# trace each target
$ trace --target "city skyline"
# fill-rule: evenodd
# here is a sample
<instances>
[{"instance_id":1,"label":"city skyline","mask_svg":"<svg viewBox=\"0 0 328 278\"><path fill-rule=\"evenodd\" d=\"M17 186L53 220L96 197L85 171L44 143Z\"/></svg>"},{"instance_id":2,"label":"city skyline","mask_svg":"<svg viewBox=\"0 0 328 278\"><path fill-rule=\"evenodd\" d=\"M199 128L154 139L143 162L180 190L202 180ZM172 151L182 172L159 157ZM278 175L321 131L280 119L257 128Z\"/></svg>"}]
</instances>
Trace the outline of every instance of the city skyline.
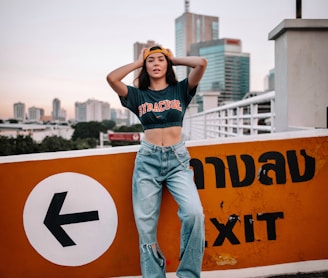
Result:
<instances>
[{"instance_id":1,"label":"city skyline","mask_svg":"<svg viewBox=\"0 0 328 278\"><path fill-rule=\"evenodd\" d=\"M90 98L84 101L80 102L78 101L74 102L74 113L73 117L69 118L66 116L66 112L65 107L62 107L60 103L61 103L60 99L55 98L51 101L52 103L52 111L47 111L42 107L30 106L23 102L19 102L13 103L13 116L7 119L14 119L22 121L36 120L47 121L54 121L58 120L63 121L68 121L72 120L81 121L85 121L80 119L78 114L76 110L78 106L90 104L96 105L99 104L105 105L108 110L108 116L102 116L102 119L98 119L99 121L107 119L111 119L110 116L110 110L120 111L124 109L116 108L112 108L109 102L105 102L94 98ZM40 115L39 119L31 118L29 114L31 109L38 110L42 111L42 115ZM85 120L88 121L96 119L90 118ZM94 113L101 112L102 108L101 106L99 111Z\"/></svg>"},{"instance_id":2,"label":"city skyline","mask_svg":"<svg viewBox=\"0 0 328 278\"><path fill-rule=\"evenodd\" d=\"M60 103L61 101L59 98L55 97L55 98L51 100L51 104L52 108L50 108L50 111L45 111L44 107L39 106L37 107L34 105L29 105L24 102L20 101L16 102L12 104L13 111L13 115L12 116L7 118L8 119L13 119L24 120L14 116L15 112L15 106L20 105L24 105L25 109L25 116L27 120L29 119L28 114L29 109L34 108L42 110L44 110L44 115L42 115L48 119L49 117L53 120L56 120L53 114L54 113L54 109L53 105L55 100L59 100ZM89 98L84 101L75 101L74 104L74 109L72 117L70 117L66 116L66 111L65 107L61 106L60 107L62 111L65 115L65 120L74 120L76 117L75 108L77 104L85 103L90 102L101 102L105 103L109 105L110 109L120 110L119 108L115 108L111 107L109 102L103 101L93 98Z\"/></svg>"},{"instance_id":3,"label":"city skyline","mask_svg":"<svg viewBox=\"0 0 328 278\"><path fill-rule=\"evenodd\" d=\"M74 118L74 103L84 101L91 98L110 103L112 108L121 108L118 98L107 84L105 78L108 72L117 67L133 61L133 43L153 40L175 51L174 31L174 20L184 13L184 0L167 0L164 5L149 3L144 0L136 1L129 1L129 10L126 2L117 2L114 7L107 1L101 0L96 3L87 0L77 1L48 1L34 0L27 2L15 0L0 0L0 40L1 44L0 61L0 118L11 118L13 114L13 103L24 102L27 108L33 106L44 108L47 115L51 113L51 106L53 98L60 98L63 108L67 110L67 118ZM199 14L219 17L219 38L229 37L241 40L243 52L249 52L251 58L250 91L264 90L264 78L274 66L274 42L268 40L268 34L285 18L295 18L296 0L253 0L247 1L207 0L206 6L202 0L190 0L190 12ZM328 2L324 0L303 0L303 18L328 18ZM126 80L130 85L133 79L130 75Z\"/></svg>"}]
</instances>

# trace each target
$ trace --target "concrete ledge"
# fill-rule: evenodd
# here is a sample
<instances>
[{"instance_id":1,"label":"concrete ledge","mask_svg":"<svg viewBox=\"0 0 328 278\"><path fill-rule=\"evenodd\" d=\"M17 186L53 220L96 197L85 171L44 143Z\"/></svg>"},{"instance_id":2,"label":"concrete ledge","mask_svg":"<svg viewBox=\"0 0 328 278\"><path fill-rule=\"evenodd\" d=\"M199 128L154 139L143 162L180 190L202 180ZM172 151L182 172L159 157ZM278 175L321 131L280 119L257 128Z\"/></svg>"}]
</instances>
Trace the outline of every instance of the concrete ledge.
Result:
<instances>
[{"instance_id":1,"label":"concrete ledge","mask_svg":"<svg viewBox=\"0 0 328 278\"><path fill-rule=\"evenodd\" d=\"M309 30L314 31L312 30L323 31L328 31L328 19L285 19L277 26L270 32L268 36L269 40L274 40L280 36L285 32L288 30Z\"/></svg>"}]
</instances>

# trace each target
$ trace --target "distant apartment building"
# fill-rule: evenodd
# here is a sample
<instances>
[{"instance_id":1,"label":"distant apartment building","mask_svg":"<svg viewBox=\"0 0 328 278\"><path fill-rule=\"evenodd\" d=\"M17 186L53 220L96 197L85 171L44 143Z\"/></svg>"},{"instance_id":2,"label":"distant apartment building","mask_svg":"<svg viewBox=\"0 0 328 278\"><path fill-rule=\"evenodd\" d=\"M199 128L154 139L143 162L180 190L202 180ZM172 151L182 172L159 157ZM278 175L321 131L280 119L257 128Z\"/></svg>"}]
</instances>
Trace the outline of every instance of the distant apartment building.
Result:
<instances>
[{"instance_id":1,"label":"distant apartment building","mask_svg":"<svg viewBox=\"0 0 328 278\"><path fill-rule=\"evenodd\" d=\"M106 102L96 100L92 99L89 99L85 102L75 102L75 119L77 122L81 122L98 121L108 120L111 118L110 113L110 104Z\"/></svg>"},{"instance_id":2,"label":"distant apartment building","mask_svg":"<svg viewBox=\"0 0 328 278\"><path fill-rule=\"evenodd\" d=\"M52 120L55 121L65 121L66 119L66 112L65 110L61 108L61 103L59 99L57 98L55 98L52 103Z\"/></svg>"},{"instance_id":3,"label":"distant apartment building","mask_svg":"<svg viewBox=\"0 0 328 278\"><path fill-rule=\"evenodd\" d=\"M75 120L78 122L87 122L86 103L87 102L81 103L83 102L75 102Z\"/></svg>"},{"instance_id":4,"label":"distant apartment building","mask_svg":"<svg viewBox=\"0 0 328 278\"><path fill-rule=\"evenodd\" d=\"M38 108L34 106L29 108L28 109L28 120L31 121L41 121L44 115L44 109L42 108Z\"/></svg>"},{"instance_id":5,"label":"distant apartment building","mask_svg":"<svg viewBox=\"0 0 328 278\"><path fill-rule=\"evenodd\" d=\"M189 11L189 1L185 1L185 12L179 17L175 19L175 54L177 57L188 56L190 55L191 45L194 43L198 43L213 40L219 39L219 18L215 16L209 16L191 13ZM188 67L177 67L176 72L177 78L180 80L184 79L188 74Z\"/></svg>"},{"instance_id":6,"label":"distant apartment building","mask_svg":"<svg viewBox=\"0 0 328 278\"><path fill-rule=\"evenodd\" d=\"M110 109L110 119L115 122L117 121L118 115L118 110L116 109Z\"/></svg>"},{"instance_id":7,"label":"distant apartment building","mask_svg":"<svg viewBox=\"0 0 328 278\"><path fill-rule=\"evenodd\" d=\"M131 112L127 109L117 109L116 112L117 114L116 121L115 121L117 126L127 126L136 124L137 123L132 123L129 121L130 119L129 117ZM138 123L140 123L139 121L138 119Z\"/></svg>"},{"instance_id":8,"label":"distant apartment building","mask_svg":"<svg viewBox=\"0 0 328 278\"><path fill-rule=\"evenodd\" d=\"M201 93L208 92L219 92L218 101L218 105L229 102L241 100L248 91L249 93L250 81L250 57L249 53L243 53L240 39L224 38L215 40L191 44L190 54L204 57L208 60L208 65L205 73L199 85L199 90ZM201 106L201 97L197 96L196 102L200 104L200 111L202 111Z\"/></svg>"},{"instance_id":9,"label":"distant apartment building","mask_svg":"<svg viewBox=\"0 0 328 278\"><path fill-rule=\"evenodd\" d=\"M275 70L273 69L271 69L266 77L265 76L264 87L265 91L274 91L275 89Z\"/></svg>"},{"instance_id":10,"label":"distant apartment building","mask_svg":"<svg viewBox=\"0 0 328 278\"><path fill-rule=\"evenodd\" d=\"M59 120L59 115L61 107L61 103L59 99L58 98L54 98L56 99L53 99L52 104L52 118L55 122L55 120Z\"/></svg>"},{"instance_id":11,"label":"distant apartment building","mask_svg":"<svg viewBox=\"0 0 328 278\"><path fill-rule=\"evenodd\" d=\"M14 119L15 119L19 121L24 121L26 117L25 113L26 113L25 109L25 104L21 102L16 102L18 103L14 103L13 107L14 113Z\"/></svg>"}]
</instances>

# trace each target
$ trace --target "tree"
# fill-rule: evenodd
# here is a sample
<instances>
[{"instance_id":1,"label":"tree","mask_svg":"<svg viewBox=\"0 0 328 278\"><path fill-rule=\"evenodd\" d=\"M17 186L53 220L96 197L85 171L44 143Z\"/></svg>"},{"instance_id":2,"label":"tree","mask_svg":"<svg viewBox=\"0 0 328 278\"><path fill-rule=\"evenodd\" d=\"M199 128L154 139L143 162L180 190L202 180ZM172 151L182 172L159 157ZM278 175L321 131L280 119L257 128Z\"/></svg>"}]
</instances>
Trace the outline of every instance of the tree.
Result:
<instances>
[{"instance_id":1,"label":"tree","mask_svg":"<svg viewBox=\"0 0 328 278\"><path fill-rule=\"evenodd\" d=\"M11 155L12 153L12 146L11 142L10 142L12 138L9 138L5 136L0 136L0 155L3 156Z\"/></svg>"},{"instance_id":2,"label":"tree","mask_svg":"<svg viewBox=\"0 0 328 278\"><path fill-rule=\"evenodd\" d=\"M26 154L30 153L39 152L39 148L36 142L34 142L32 138L29 136L18 135L16 139L15 154Z\"/></svg>"},{"instance_id":3,"label":"tree","mask_svg":"<svg viewBox=\"0 0 328 278\"><path fill-rule=\"evenodd\" d=\"M16 119L8 119L8 122L11 123L18 123L18 120Z\"/></svg>"},{"instance_id":4,"label":"tree","mask_svg":"<svg viewBox=\"0 0 328 278\"><path fill-rule=\"evenodd\" d=\"M33 140L30 136L18 135L17 138L8 137L2 136L0 136L0 155L4 156L5 155L13 155L24 154L35 153L39 152L39 145L35 142Z\"/></svg>"},{"instance_id":5,"label":"tree","mask_svg":"<svg viewBox=\"0 0 328 278\"><path fill-rule=\"evenodd\" d=\"M78 138L77 140L73 141L74 145L74 150L79 150L84 149L95 148L97 145L97 140L94 138L88 138L82 139Z\"/></svg>"},{"instance_id":6,"label":"tree","mask_svg":"<svg viewBox=\"0 0 328 278\"><path fill-rule=\"evenodd\" d=\"M74 130L74 132L72 136L72 140L76 140L79 138L83 139L84 138L93 138L98 139L99 137L99 133L102 132L107 132L108 129L107 128L102 122L98 122L92 121L90 122L85 122L77 123L77 124L73 126Z\"/></svg>"},{"instance_id":7,"label":"tree","mask_svg":"<svg viewBox=\"0 0 328 278\"><path fill-rule=\"evenodd\" d=\"M103 120L102 123L107 129L108 130L113 130L114 126L115 128L116 123L114 121L110 120Z\"/></svg>"},{"instance_id":8,"label":"tree","mask_svg":"<svg viewBox=\"0 0 328 278\"><path fill-rule=\"evenodd\" d=\"M42 152L49 152L64 151L71 150L73 145L72 146L72 141L70 140L65 139L59 136L48 136L44 138L40 146L41 153Z\"/></svg>"}]
</instances>

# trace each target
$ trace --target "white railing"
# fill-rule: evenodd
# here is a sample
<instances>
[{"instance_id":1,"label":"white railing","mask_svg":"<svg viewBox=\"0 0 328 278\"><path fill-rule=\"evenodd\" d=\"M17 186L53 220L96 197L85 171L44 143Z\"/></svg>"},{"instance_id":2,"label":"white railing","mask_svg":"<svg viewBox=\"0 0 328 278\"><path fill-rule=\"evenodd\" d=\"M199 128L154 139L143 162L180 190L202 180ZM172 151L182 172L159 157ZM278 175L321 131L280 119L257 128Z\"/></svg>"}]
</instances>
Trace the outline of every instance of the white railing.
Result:
<instances>
[{"instance_id":1,"label":"white railing","mask_svg":"<svg viewBox=\"0 0 328 278\"><path fill-rule=\"evenodd\" d=\"M191 115L186 113L183 124L183 133L185 140L190 140L209 139L221 137L227 137L247 135L252 135L266 133L271 133L275 132L274 120L275 118L275 111L274 107L275 103L275 92L271 91L254 97L232 103L199 113Z\"/></svg>"}]
</instances>

